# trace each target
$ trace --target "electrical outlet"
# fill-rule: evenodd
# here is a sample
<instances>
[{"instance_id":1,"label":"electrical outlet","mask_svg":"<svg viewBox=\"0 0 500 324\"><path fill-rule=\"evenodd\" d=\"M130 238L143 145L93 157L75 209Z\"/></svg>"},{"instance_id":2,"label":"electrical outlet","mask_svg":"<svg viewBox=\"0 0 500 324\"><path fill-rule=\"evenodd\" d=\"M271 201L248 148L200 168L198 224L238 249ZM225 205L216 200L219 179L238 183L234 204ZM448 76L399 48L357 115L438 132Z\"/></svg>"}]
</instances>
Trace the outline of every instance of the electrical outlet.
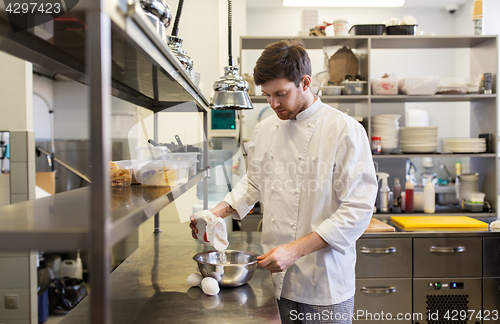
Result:
<instances>
[{"instance_id":1,"label":"electrical outlet","mask_svg":"<svg viewBox=\"0 0 500 324\"><path fill-rule=\"evenodd\" d=\"M5 299L5 309L15 309L19 308L19 302L18 304L19 295L17 294L6 294L4 295Z\"/></svg>"}]
</instances>

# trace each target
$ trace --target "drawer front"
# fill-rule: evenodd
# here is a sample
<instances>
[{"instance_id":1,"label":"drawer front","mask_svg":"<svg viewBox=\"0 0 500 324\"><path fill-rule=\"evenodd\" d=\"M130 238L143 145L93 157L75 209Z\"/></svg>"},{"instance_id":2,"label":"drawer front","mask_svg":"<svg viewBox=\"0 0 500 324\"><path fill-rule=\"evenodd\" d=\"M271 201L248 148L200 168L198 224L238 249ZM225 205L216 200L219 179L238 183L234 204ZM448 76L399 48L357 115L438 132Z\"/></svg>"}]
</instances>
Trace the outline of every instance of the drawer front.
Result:
<instances>
[{"instance_id":1,"label":"drawer front","mask_svg":"<svg viewBox=\"0 0 500 324\"><path fill-rule=\"evenodd\" d=\"M354 311L355 318L364 322L364 320L379 320L383 319L375 316L381 316L382 312L386 315L391 314L394 320L399 313L411 313L412 309L412 278L406 279L356 279L356 289Z\"/></svg>"},{"instance_id":2,"label":"drawer front","mask_svg":"<svg viewBox=\"0 0 500 324\"><path fill-rule=\"evenodd\" d=\"M481 309L481 300L482 296L481 291L481 278L421 278L413 280L413 312L422 318L418 320L414 320L414 323L424 324L429 323L462 323L475 324L482 322L474 318L469 321L464 321L471 316L473 311L476 316Z\"/></svg>"},{"instance_id":3,"label":"drawer front","mask_svg":"<svg viewBox=\"0 0 500 324\"><path fill-rule=\"evenodd\" d=\"M500 323L500 278L484 278L483 281L483 323L493 324L496 323Z\"/></svg>"},{"instance_id":4,"label":"drawer front","mask_svg":"<svg viewBox=\"0 0 500 324\"><path fill-rule=\"evenodd\" d=\"M500 238L483 238L483 266L484 272L483 277L500 277Z\"/></svg>"},{"instance_id":5,"label":"drawer front","mask_svg":"<svg viewBox=\"0 0 500 324\"><path fill-rule=\"evenodd\" d=\"M357 251L356 278L397 278L406 277L411 278L412 274L412 238L403 238L401 239L359 239L356 244Z\"/></svg>"},{"instance_id":6,"label":"drawer front","mask_svg":"<svg viewBox=\"0 0 500 324\"><path fill-rule=\"evenodd\" d=\"M414 277L480 277L482 274L482 238L414 238Z\"/></svg>"}]
</instances>

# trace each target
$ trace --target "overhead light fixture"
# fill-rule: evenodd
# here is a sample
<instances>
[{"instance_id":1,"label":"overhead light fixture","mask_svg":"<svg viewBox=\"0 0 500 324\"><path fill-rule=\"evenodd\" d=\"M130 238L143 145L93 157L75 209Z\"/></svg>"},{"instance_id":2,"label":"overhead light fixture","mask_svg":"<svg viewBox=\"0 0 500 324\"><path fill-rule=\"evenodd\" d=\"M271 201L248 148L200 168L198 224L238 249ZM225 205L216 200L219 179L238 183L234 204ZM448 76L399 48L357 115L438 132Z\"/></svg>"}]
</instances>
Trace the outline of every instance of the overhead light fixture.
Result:
<instances>
[{"instance_id":1,"label":"overhead light fixture","mask_svg":"<svg viewBox=\"0 0 500 324\"><path fill-rule=\"evenodd\" d=\"M402 7L406 0L283 0L283 6L310 7Z\"/></svg>"},{"instance_id":2,"label":"overhead light fixture","mask_svg":"<svg viewBox=\"0 0 500 324\"><path fill-rule=\"evenodd\" d=\"M183 39L178 36L180 18L181 16L184 0L179 0L177 11L171 36L167 36L167 43L172 51L176 56L188 73L191 73L193 69L193 62L190 56L186 52L182 50L182 45Z\"/></svg>"},{"instance_id":3,"label":"overhead light fixture","mask_svg":"<svg viewBox=\"0 0 500 324\"><path fill-rule=\"evenodd\" d=\"M231 0L228 0L228 44L229 64L230 65L224 68L224 76L215 82L213 88L215 92L209 108L216 109L236 110L247 109L253 109L253 106L248 95L248 91L249 87L248 83L239 76L239 67L233 66L232 49L232 19Z\"/></svg>"}]
</instances>

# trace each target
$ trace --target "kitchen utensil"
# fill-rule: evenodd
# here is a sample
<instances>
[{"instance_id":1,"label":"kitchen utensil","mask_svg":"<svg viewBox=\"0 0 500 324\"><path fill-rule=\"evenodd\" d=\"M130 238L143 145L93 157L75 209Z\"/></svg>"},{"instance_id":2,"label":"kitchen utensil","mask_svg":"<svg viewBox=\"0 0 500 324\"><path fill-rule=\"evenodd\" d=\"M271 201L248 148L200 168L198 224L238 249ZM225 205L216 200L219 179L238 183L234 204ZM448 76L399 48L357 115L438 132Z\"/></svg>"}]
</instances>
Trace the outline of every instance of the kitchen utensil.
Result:
<instances>
[{"instance_id":1,"label":"kitchen utensil","mask_svg":"<svg viewBox=\"0 0 500 324\"><path fill-rule=\"evenodd\" d=\"M177 135L175 135L175 138L178 144L178 151L180 152L184 151L185 152L187 151L187 147L184 146L179 136Z\"/></svg>"},{"instance_id":2,"label":"kitchen utensil","mask_svg":"<svg viewBox=\"0 0 500 324\"><path fill-rule=\"evenodd\" d=\"M486 223L467 216L421 216L417 217L409 216L393 216L390 221L404 228L404 229L425 228L488 228L488 224Z\"/></svg>"},{"instance_id":3,"label":"kitchen utensil","mask_svg":"<svg viewBox=\"0 0 500 324\"><path fill-rule=\"evenodd\" d=\"M366 230L365 229L365 233L374 232L394 232L395 228L375 218L371 218L370 222Z\"/></svg>"},{"instance_id":4,"label":"kitchen utensil","mask_svg":"<svg viewBox=\"0 0 500 324\"><path fill-rule=\"evenodd\" d=\"M257 267L257 253L233 250L225 250L226 262L222 264L218 251L209 251L196 254L193 258L198 264L199 269L203 277L207 277L214 272L220 275L221 278L218 284L222 287L238 287L247 283L252 277Z\"/></svg>"}]
</instances>

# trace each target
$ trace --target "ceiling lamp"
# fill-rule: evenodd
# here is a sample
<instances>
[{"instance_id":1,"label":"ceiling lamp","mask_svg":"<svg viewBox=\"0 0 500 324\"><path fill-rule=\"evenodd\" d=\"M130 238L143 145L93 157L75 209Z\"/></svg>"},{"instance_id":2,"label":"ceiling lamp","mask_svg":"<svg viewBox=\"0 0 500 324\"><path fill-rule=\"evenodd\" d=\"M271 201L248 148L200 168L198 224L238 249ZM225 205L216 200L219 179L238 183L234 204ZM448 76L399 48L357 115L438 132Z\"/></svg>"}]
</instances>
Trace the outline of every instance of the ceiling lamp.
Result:
<instances>
[{"instance_id":1,"label":"ceiling lamp","mask_svg":"<svg viewBox=\"0 0 500 324\"><path fill-rule=\"evenodd\" d=\"M283 0L283 6L311 7L402 7L406 0Z\"/></svg>"},{"instance_id":2,"label":"ceiling lamp","mask_svg":"<svg viewBox=\"0 0 500 324\"><path fill-rule=\"evenodd\" d=\"M238 72L239 68L233 65L232 50L232 19L231 0L228 0L228 44L229 64L230 65L224 68L224 76L222 77L214 83L213 88L215 92L209 108L216 109L236 110L245 109L253 109L248 93L249 86L247 82L240 77Z\"/></svg>"}]
</instances>

